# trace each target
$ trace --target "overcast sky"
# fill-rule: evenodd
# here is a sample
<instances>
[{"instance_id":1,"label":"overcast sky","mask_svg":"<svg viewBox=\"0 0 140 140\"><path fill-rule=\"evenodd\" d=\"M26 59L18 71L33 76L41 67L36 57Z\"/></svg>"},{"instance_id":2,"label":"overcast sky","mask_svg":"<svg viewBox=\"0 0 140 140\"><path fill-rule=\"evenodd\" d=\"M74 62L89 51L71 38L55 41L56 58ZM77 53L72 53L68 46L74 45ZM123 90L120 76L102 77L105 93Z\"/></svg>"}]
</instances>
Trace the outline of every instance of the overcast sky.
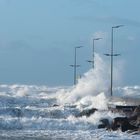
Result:
<instances>
[{"instance_id":1,"label":"overcast sky","mask_svg":"<svg viewBox=\"0 0 140 140\"><path fill-rule=\"evenodd\" d=\"M82 74L90 69L91 66L85 61L91 57L91 49L92 45L91 41L93 37L101 37L104 38L96 43L96 52L100 54L104 59L106 61L110 61L102 55L110 50L111 27L117 25L122 24L126 26L115 30L114 41L114 45L115 51L121 53L121 57L115 58L115 61L122 62L123 68L122 74L123 84L128 85L140 85L140 18L140 0L0 0L0 84L12 84L16 83L23 84L44 84L53 86L60 85L73 85L73 69L68 65L73 64L74 47L81 45L86 46L78 50L78 62L81 66L78 70L78 74Z\"/></svg>"}]
</instances>

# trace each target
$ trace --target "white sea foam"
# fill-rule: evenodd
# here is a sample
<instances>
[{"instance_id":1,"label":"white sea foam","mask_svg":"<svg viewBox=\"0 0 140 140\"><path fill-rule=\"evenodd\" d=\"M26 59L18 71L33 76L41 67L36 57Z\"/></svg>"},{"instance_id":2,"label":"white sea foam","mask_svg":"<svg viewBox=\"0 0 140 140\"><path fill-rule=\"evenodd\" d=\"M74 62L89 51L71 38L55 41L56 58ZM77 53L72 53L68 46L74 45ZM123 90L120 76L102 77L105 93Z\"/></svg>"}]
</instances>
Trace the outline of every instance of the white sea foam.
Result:
<instances>
[{"instance_id":1,"label":"white sea foam","mask_svg":"<svg viewBox=\"0 0 140 140\"><path fill-rule=\"evenodd\" d=\"M59 95L58 98L61 104L62 103L72 103L81 102L91 96L97 98L100 102L101 105L103 100L100 100L99 97L105 96L105 92L106 94L108 90L109 80L109 70L105 62L101 59L99 55L96 55L95 68L94 70L92 69L87 72L83 75L81 79L79 79L77 85L70 88L69 91L62 90L57 93ZM88 102L90 102L90 105L91 105L92 100L95 106L95 104L98 105L95 103L95 99L91 98L91 102L88 98ZM98 95L101 94L100 96ZM98 106L100 109L99 105ZM103 94L104 92L104 96Z\"/></svg>"},{"instance_id":2,"label":"white sea foam","mask_svg":"<svg viewBox=\"0 0 140 140\"><path fill-rule=\"evenodd\" d=\"M33 134L37 131L41 135L42 130L47 131L48 135L52 136L53 132L57 137L61 133L63 137L74 134L73 138L73 139L78 138L84 139L84 135L91 136L86 138L90 138L108 139L112 138L121 139L128 137L126 133L125 136L121 135L121 132L113 132L111 133L104 130L100 130L96 129L102 118L107 118L111 121L115 117L121 116L117 112L115 114L107 110L108 104L110 103L120 105L127 105L125 98L140 98L140 86L135 86L115 87L113 90L114 95L111 102L109 97L110 73L110 69L100 56L96 54L95 68L94 70L90 70L83 75L81 79L79 79L77 85L75 86L66 87L62 86L58 87L38 86L34 85L20 85L16 84L12 85L0 85L0 130L6 130L4 135L8 136L13 134L7 134L7 130L16 130L17 134L21 134L18 129L21 129L23 136L25 130ZM85 110L95 108L99 109L95 113L88 117L84 116L80 117L76 117L81 111ZM136 137L130 137L130 139L137 139L137 135ZM117 78L113 79L117 81ZM76 132L76 136L74 133Z\"/></svg>"}]
</instances>

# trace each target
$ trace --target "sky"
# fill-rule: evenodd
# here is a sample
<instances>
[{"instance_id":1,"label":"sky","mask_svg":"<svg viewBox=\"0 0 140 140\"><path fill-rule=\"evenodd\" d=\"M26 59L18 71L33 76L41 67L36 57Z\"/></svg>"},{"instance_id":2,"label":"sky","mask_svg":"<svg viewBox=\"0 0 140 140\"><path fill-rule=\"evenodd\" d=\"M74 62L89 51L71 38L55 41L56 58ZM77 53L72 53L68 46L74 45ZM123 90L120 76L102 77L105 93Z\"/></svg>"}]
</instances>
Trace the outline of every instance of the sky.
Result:
<instances>
[{"instance_id":1,"label":"sky","mask_svg":"<svg viewBox=\"0 0 140 140\"><path fill-rule=\"evenodd\" d=\"M74 46L85 46L77 50L77 60L81 67L77 69L79 75L81 75L90 69L92 67L85 61L91 58L92 38L100 37L103 39L95 43L95 52L101 55L105 61L109 62L109 58L107 58L102 54L109 53L111 44L111 27L117 25L124 25L124 27L114 30L114 51L122 55L114 59L114 63L115 67L122 67L121 73L122 77L122 81L119 83L126 85L140 85L140 79L139 75L140 69L140 20L140 7L139 9L140 0L0 0L0 84L13 84L17 83L22 84L34 84L55 86L62 85L73 85L73 68L68 66L74 63Z\"/></svg>"}]
</instances>

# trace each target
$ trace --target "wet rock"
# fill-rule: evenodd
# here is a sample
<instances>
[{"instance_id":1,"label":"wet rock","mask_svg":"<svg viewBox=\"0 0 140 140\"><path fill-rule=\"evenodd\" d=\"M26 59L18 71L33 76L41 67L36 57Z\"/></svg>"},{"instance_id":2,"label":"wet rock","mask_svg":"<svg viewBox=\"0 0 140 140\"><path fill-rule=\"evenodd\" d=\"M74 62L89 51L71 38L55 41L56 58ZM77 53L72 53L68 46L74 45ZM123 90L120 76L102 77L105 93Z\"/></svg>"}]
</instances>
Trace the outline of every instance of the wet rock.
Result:
<instances>
[{"instance_id":1,"label":"wet rock","mask_svg":"<svg viewBox=\"0 0 140 140\"><path fill-rule=\"evenodd\" d=\"M94 113L94 112L98 110L96 108L92 108L92 109L83 110L83 111L79 113L76 117L80 117L84 116L88 117Z\"/></svg>"},{"instance_id":2,"label":"wet rock","mask_svg":"<svg viewBox=\"0 0 140 140\"><path fill-rule=\"evenodd\" d=\"M111 129L114 130L114 131L119 129L120 128L122 132L124 132L128 130L138 130L138 127L135 126L130 124L129 119L126 117L116 117L115 119L114 117L112 124Z\"/></svg>"},{"instance_id":3,"label":"wet rock","mask_svg":"<svg viewBox=\"0 0 140 140\"><path fill-rule=\"evenodd\" d=\"M127 106L123 107L124 106L119 106L119 111L118 108L113 109L113 112L115 109L115 113L117 109L117 111L123 113L121 112L125 113L125 117L118 117L114 118L111 124L110 124L108 119L105 118L105 119L100 120L101 124L99 124L98 128L105 128L109 130L109 129L114 131L120 129L122 132L129 131L129 133L132 132L140 133L140 105L138 106L132 106L132 109L131 106ZM132 115L129 115L127 114L131 114ZM127 110L127 113L126 112Z\"/></svg>"},{"instance_id":4,"label":"wet rock","mask_svg":"<svg viewBox=\"0 0 140 140\"><path fill-rule=\"evenodd\" d=\"M108 119L101 119L100 121L101 125L100 123L98 126L99 129L103 128L110 129L110 124Z\"/></svg>"},{"instance_id":5,"label":"wet rock","mask_svg":"<svg viewBox=\"0 0 140 140\"><path fill-rule=\"evenodd\" d=\"M60 105L56 104L53 104L52 108L53 107L58 107Z\"/></svg>"},{"instance_id":6,"label":"wet rock","mask_svg":"<svg viewBox=\"0 0 140 140\"><path fill-rule=\"evenodd\" d=\"M19 108L14 108L10 111L12 111L13 116L18 117L22 117L23 115L22 110Z\"/></svg>"},{"instance_id":7,"label":"wet rock","mask_svg":"<svg viewBox=\"0 0 140 140\"><path fill-rule=\"evenodd\" d=\"M140 106L139 106L137 107L136 107L134 111L130 117L128 117L128 119L130 123L131 124L135 126L140 127Z\"/></svg>"}]
</instances>

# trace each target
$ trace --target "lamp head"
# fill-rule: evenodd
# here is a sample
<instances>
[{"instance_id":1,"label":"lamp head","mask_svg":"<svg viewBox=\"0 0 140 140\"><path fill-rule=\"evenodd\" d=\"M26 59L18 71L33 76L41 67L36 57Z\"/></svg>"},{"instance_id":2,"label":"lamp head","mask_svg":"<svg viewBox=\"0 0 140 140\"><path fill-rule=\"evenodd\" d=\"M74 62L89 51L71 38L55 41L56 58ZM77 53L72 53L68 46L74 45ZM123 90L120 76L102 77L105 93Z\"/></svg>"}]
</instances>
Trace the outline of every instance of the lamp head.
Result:
<instances>
[{"instance_id":1,"label":"lamp head","mask_svg":"<svg viewBox=\"0 0 140 140\"><path fill-rule=\"evenodd\" d=\"M99 40L103 38L101 38L95 38L92 40Z\"/></svg>"},{"instance_id":2,"label":"lamp head","mask_svg":"<svg viewBox=\"0 0 140 140\"><path fill-rule=\"evenodd\" d=\"M80 48L84 46L82 46L77 46L74 48Z\"/></svg>"},{"instance_id":3,"label":"lamp head","mask_svg":"<svg viewBox=\"0 0 140 140\"><path fill-rule=\"evenodd\" d=\"M111 27L113 28L117 28L125 26L123 25L118 25L116 26Z\"/></svg>"}]
</instances>

